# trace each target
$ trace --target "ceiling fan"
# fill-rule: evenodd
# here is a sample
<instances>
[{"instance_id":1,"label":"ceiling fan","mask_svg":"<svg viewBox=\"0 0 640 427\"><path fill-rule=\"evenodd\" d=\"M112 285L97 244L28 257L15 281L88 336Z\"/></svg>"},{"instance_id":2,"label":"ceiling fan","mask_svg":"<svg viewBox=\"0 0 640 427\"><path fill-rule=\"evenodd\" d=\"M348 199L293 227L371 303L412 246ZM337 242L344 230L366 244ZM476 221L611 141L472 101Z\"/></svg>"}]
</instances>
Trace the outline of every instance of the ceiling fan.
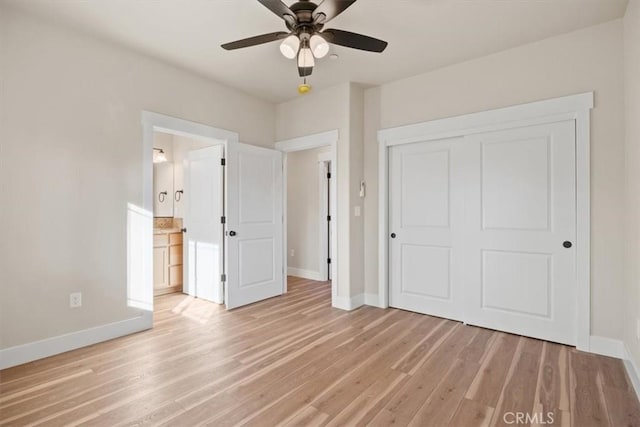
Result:
<instances>
[{"instance_id":1,"label":"ceiling fan","mask_svg":"<svg viewBox=\"0 0 640 427\"><path fill-rule=\"evenodd\" d=\"M317 3L307 0L300 0L289 6L279 0L257 0L263 5L285 21L288 32L275 32L252 37L224 44L221 47L227 50L233 50L281 40L280 51L286 58L293 59L297 57L297 64L300 77L306 77L312 74L315 63L315 58L321 58L327 55L329 48L329 43L361 50L380 53L384 51L388 43L378 39L356 33L335 29L324 29L324 25L350 7L357 0L321 0Z\"/></svg>"}]
</instances>

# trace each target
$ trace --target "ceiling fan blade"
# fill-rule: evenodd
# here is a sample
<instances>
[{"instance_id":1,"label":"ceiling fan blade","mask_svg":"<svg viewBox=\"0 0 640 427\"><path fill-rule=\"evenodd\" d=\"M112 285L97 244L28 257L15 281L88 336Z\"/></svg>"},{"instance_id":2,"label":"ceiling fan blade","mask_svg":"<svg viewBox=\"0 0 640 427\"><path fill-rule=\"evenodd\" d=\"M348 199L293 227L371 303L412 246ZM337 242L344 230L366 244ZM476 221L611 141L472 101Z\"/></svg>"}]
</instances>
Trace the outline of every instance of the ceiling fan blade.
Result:
<instances>
[{"instance_id":1,"label":"ceiling fan blade","mask_svg":"<svg viewBox=\"0 0 640 427\"><path fill-rule=\"evenodd\" d=\"M271 42L282 39L288 36L290 34L286 32L275 32L273 33L265 34L231 42L221 45L222 48L229 50L239 49Z\"/></svg>"},{"instance_id":2,"label":"ceiling fan blade","mask_svg":"<svg viewBox=\"0 0 640 427\"><path fill-rule=\"evenodd\" d=\"M289 15L295 18L296 16L294 12L284 3L280 0L257 0L262 4L278 16L283 19L285 15Z\"/></svg>"},{"instance_id":3,"label":"ceiling fan blade","mask_svg":"<svg viewBox=\"0 0 640 427\"><path fill-rule=\"evenodd\" d=\"M384 51L389 43L385 41L359 34L341 30L333 29L327 29L319 34L324 37L327 42L351 48L379 53Z\"/></svg>"},{"instance_id":4,"label":"ceiling fan blade","mask_svg":"<svg viewBox=\"0 0 640 427\"><path fill-rule=\"evenodd\" d=\"M314 23L324 24L337 16L353 4L357 0L323 0L313 12ZM324 14L324 17L320 16Z\"/></svg>"}]
</instances>

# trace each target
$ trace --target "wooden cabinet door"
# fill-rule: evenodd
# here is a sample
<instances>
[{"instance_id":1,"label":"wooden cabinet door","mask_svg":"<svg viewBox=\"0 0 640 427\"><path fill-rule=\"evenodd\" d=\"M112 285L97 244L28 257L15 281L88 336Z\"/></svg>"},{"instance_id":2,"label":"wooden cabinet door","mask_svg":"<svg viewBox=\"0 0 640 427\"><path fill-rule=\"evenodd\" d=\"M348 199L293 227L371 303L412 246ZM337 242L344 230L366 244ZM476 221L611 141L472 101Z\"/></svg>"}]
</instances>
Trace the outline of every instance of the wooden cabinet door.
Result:
<instances>
[{"instance_id":1,"label":"wooden cabinet door","mask_svg":"<svg viewBox=\"0 0 640 427\"><path fill-rule=\"evenodd\" d=\"M153 250L153 272L154 288L162 288L168 286L169 282L168 273L168 249L165 245L165 247L155 247Z\"/></svg>"}]
</instances>

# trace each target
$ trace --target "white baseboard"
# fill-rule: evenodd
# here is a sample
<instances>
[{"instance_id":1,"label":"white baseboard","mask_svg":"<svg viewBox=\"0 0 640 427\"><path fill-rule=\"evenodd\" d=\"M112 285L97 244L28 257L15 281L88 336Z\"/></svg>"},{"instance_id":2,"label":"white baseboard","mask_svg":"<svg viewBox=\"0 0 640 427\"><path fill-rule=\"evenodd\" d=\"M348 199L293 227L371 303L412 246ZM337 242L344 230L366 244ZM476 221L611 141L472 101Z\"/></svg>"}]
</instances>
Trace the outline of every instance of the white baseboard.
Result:
<instances>
[{"instance_id":1,"label":"white baseboard","mask_svg":"<svg viewBox=\"0 0 640 427\"><path fill-rule=\"evenodd\" d=\"M370 306L378 307L382 308L380 305L378 295L376 294L365 293L364 296L364 304Z\"/></svg>"},{"instance_id":2,"label":"white baseboard","mask_svg":"<svg viewBox=\"0 0 640 427\"><path fill-rule=\"evenodd\" d=\"M325 281L326 279L321 273L316 271L296 268L292 267L288 267L287 270L288 275L302 278L310 280L321 281Z\"/></svg>"},{"instance_id":3,"label":"white baseboard","mask_svg":"<svg viewBox=\"0 0 640 427\"><path fill-rule=\"evenodd\" d=\"M4 369L65 352L152 328L153 324L152 312L145 311L138 317L95 327L34 342L7 348L0 350L0 369Z\"/></svg>"},{"instance_id":4,"label":"white baseboard","mask_svg":"<svg viewBox=\"0 0 640 427\"><path fill-rule=\"evenodd\" d=\"M344 297L334 296L332 299L332 306L340 309L350 311L360 307L364 304L365 294L361 294L351 297Z\"/></svg>"},{"instance_id":5,"label":"white baseboard","mask_svg":"<svg viewBox=\"0 0 640 427\"><path fill-rule=\"evenodd\" d=\"M625 349L622 341L614 339L598 336L591 336L589 343L589 352L597 354L621 359L625 359Z\"/></svg>"},{"instance_id":6,"label":"white baseboard","mask_svg":"<svg viewBox=\"0 0 640 427\"><path fill-rule=\"evenodd\" d=\"M624 346L625 356L624 360L624 364L637 396L640 401L640 371L635 363L631 354L625 344Z\"/></svg>"}]
</instances>

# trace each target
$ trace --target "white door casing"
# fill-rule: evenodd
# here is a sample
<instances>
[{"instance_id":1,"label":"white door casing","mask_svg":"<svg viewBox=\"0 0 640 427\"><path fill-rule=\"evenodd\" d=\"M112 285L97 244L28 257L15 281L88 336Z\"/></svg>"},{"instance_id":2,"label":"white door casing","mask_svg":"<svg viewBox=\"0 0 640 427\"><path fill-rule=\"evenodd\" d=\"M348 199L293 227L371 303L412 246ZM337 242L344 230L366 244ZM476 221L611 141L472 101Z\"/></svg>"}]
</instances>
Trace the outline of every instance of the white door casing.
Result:
<instances>
[{"instance_id":1,"label":"white door casing","mask_svg":"<svg viewBox=\"0 0 640 427\"><path fill-rule=\"evenodd\" d=\"M225 288L225 300L228 310L282 294L284 290L283 259L283 211L282 152L244 144L227 145L226 168L226 266L227 282Z\"/></svg>"},{"instance_id":2,"label":"white door casing","mask_svg":"<svg viewBox=\"0 0 640 427\"><path fill-rule=\"evenodd\" d=\"M390 285L389 303L395 307L462 321L462 289L463 257L462 232L464 205L464 193L460 157L459 153L462 147L460 138L447 139L409 144L391 147L389 154L389 237Z\"/></svg>"},{"instance_id":3,"label":"white door casing","mask_svg":"<svg viewBox=\"0 0 640 427\"><path fill-rule=\"evenodd\" d=\"M221 304L224 302L221 279L223 263L223 226L220 221L223 214L223 167L220 162L223 157L224 146L222 144L188 152L184 167L185 185L184 199L185 213L184 224L187 231L184 237L184 293Z\"/></svg>"},{"instance_id":4,"label":"white door casing","mask_svg":"<svg viewBox=\"0 0 640 427\"><path fill-rule=\"evenodd\" d=\"M465 319L467 323L572 345L576 345L576 219L575 122L568 121L466 136L465 188L467 192L465 212Z\"/></svg>"}]
</instances>

